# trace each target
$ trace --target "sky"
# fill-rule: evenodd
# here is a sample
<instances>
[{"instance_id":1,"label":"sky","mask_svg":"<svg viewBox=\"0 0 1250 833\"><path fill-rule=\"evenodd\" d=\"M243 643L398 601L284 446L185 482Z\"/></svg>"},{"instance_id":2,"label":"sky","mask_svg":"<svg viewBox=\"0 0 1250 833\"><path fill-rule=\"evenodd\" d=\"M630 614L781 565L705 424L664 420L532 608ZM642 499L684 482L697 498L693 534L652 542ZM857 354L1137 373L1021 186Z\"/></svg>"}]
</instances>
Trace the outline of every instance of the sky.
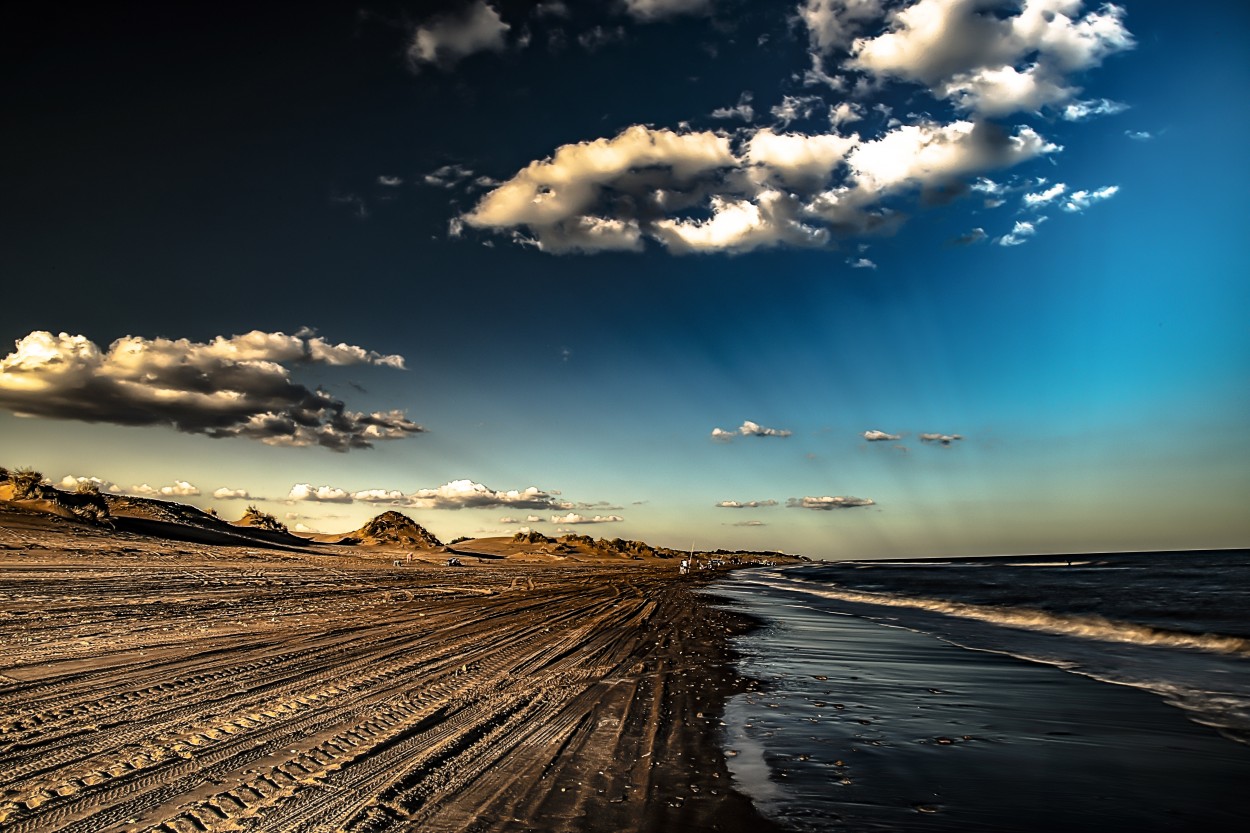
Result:
<instances>
[{"instance_id":1,"label":"sky","mask_svg":"<svg viewBox=\"0 0 1250 833\"><path fill-rule=\"evenodd\" d=\"M298 530L348 531L385 509L405 511L440 537L572 532L677 547L784 550L820 559L1250 547L1250 237L1247 232L1250 4L1054 0L706 0L365 2L283 8L112 3L77 12L28 8L5 55L5 151L0 157L0 465L35 467L57 485L95 478L105 490L180 500L236 518L252 503Z\"/></svg>"}]
</instances>

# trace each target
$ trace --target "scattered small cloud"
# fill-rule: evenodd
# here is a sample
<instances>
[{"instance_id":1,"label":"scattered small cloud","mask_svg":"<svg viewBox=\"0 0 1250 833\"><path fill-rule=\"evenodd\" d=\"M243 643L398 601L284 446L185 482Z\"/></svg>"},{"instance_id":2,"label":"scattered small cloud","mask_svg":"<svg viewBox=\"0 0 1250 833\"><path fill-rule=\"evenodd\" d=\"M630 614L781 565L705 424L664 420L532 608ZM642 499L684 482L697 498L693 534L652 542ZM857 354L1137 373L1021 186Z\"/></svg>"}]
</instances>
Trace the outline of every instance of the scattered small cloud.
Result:
<instances>
[{"instance_id":1,"label":"scattered small cloud","mask_svg":"<svg viewBox=\"0 0 1250 833\"><path fill-rule=\"evenodd\" d=\"M1129 109L1129 105L1103 98L1094 100L1071 102L1064 106L1060 112L1060 117L1068 121L1083 121L1099 116L1119 114Z\"/></svg>"},{"instance_id":2,"label":"scattered small cloud","mask_svg":"<svg viewBox=\"0 0 1250 833\"><path fill-rule=\"evenodd\" d=\"M1093 191L1076 191L1070 194L1068 198L1061 207L1065 212L1076 213L1082 212L1093 204L1109 199L1119 191L1119 186L1112 185L1103 187Z\"/></svg>"},{"instance_id":3,"label":"scattered small cloud","mask_svg":"<svg viewBox=\"0 0 1250 833\"><path fill-rule=\"evenodd\" d=\"M92 485L101 492L113 494L123 493L123 489L118 484L92 476L81 476L67 475L57 484L62 490L71 491L77 490L81 486Z\"/></svg>"},{"instance_id":4,"label":"scattered small cloud","mask_svg":"<svg viewBox=\"0 0 1250 833\"><path fill-rule=\"evenodd\" d=\"M201 492L199 488L184 480L179 480L170 485L153 487L145 483L133 486L126 491L131 494L141 496L162 498L199 496Z\"/></svg>"},{"instance_id":5,"label":"scattered small cloud","mask_svg":"<svg viewBox=\"0 0 1250 833\"><path fill-rule=\"evenodd\" d=\"M815 112L817 107L825 104L824 100L818 96L795 96L785 95L781 102L770 109L770 113L780 127L784 128L789 126L792 122L811 118Z\"/></svg>"},{"instance_id":6,"label":"scattered small cloud","mask_svg":"<svg viewBox=\"0 0 1250 833\"><path fill-rule=\"evenodd\" d=\"M900 435L892 434L876 429L872 429L862 432L861 436L866 440L870 442L889 441L896 441L902 438Z\"/></svg>"},{"instance_id":7,"label":"scattered small cloud","mask_svg":"<svg viewBox=\"0 0 1250 833\"><path fill-rule=\"evenodd\" d=\"M475 53L486 51L502 51L505 47L505 36L511 27L503 21L498 12L484 0L478 0L457 13L436 16L415 29L407 53L409 64L414 70L423 65L434 65L444 69L450 69L461 60Z\"/></svg>"},{"instance_id":8,"label":"scattered small cloud","mask_svg":"<svg viewBox=\"0 0 1250 833\"><path fill-rule=\"evenodd\" d=\"M951 245L960 246L966 246L973 245L987 239L987 234L984 229L980 227L976 227L950 241Z\"/></svg>"},{"instance_id":9,"label":"scattered small cloud","mask_svg":"<svg viewBox=\"0 0 1250 833\"><path fill-rule=\"evenodd\" d=\"M1022 199L1026 207L1035 208L1051 203L1066 192L1067 186L1063 183L1057 183L1041 192L1026 193Z\"/></svg>"},{"instance_id":10,"label":"scattered small cloud","mask_svg":"<svg viewBox=\"0 0 1250 833\"><path fill-rule=\"evenodd\" d=\"M643 22L650 22L679 15L702 14L711 10L712 0L624 0L625 11L636 20Z\"/></svg>"},{"instance_id":11,"label":"scattered small cloud","mask_svg":"<svg viewBox=\"0 0 1250 833\"><path fill-rule=\"evenodd\" d=\"M421 182L428 186L451 189L473 179L474 171L462 165L453 163L441 166L421 177Z\"/></svg>"},{"instance_id":12,"label":"scattered small cloud","mask_svg":"<svg viewBox=\"0 0 1250 833\"><path fill-rule=\"evenodd\" d=\"M625 520L620 516L615 515L586 517L576 513L571 512L562 516L551 516L550 523L557 524L575 525L586 524L615 523Z\"/></svg>"},{"instance_id":13,"label":"scattered small cloud","mask_svg":"<svg viewBox=\"0 0 1250 833\"><path fill-rule=\"evenodd\" d=\"M818 510L827 510L851 508L874 505L874 501L870 499L848 496L807 496L800 498L791 498L787 500L787 508L796 508Z\"/></svg>"},{"instance_id":14,"label":"scattered small cloud","mask_svg":"<svg viewBox=\"0 0 1250 833\"><path fill-rule=\"evenodd\" d=\"M718 502L715 506L719 508L740 509L752 509L756 508L778 506L777 500L768 499L766 500L756 500L744 502L729 500Z\"/></svg>"},{"instance_id":15,"label":"scattered small cloud","mask_svg":"<svg viewBox=\"0 0 1250 833\"><path fill-rule=\"evenodd\" d=\"M963 436L956 434L930 433L923 433L918 436L922 442L929 443L938 443L944 446L950 446L952 442L962 440Z\"/></svg>"},{"instance_id":16,"label":"scattered small cloud","mask_svg":"<svg viewBox=\"0 0 1250 833\"><path fill-rule=\"evenodd\" d=\"M403 183L403 179L396 176L381 175L377 177L377 183L382 186L390 188L401 186Z\"/></svg>"},{"instance_id":17,"label":"scattered small cloud","mask_svg":"<svg viewBox=\"0 0 1250 833\"><path fill-rule=\"evenodd\" d=\"M222 487L215 490L212 495L215 499L224 500L252 500L254 499L246 489L232 489L228 487Z\"/></svg>"},{"instance_id":18,"label":"scattered small cloud","mask_svg":"<svg viewBox=\"0 0 1250 833\"><path fill-rule=\"evenodd\" d=\"M516 524L520 522L515 518L506 516L504 517L500 517L498 522L502 524Z\"/></svg>"},{"instance_id":19,"label":"scattered small cloud","mask_svg":"<svg viewBox=\"0 0 1250 833\"><path fill-rule=\"evenodd\" d=\"M1045 220L1044 216L1033 221L1016 221L1011 231L994 241L999 245L1009 247L1020 245L1036 234L1036 225Z\"/></svg>"},{"instance_id":20,"label":"scattered small cloud","mask_svg":"<svg viewBox=\"0 0 1250 833\"><path fill-rule=\"evenodd\" d=\"M731 441L738 436L752 436L785 438L791 436L792 431L765 427L747 419L738 429L725 430L718 427L714 428L711 434L712 439L726 442Z\"/></svg>"},{"instance_id":21,"label":"scattered small cloud","mask_svg":"<svg viewBox=\"0 0 1250 833\"><path fill-rule=\"evenodd\" d=\"M286 500L334 503L353 503L353 496L344 490L326 485L315 487L307 483L297 483L292 486Z\"/></svg>"},{"instance_id":22,"label":"scattered small cloud","mask_svg":"<svg viewBox=\"0 0 1250 833\"><path fill-rule=\"evenodd\" d=\"M758 527L767 526L764 522L757 520L748 520L746 521L736 522L731 525L735 527Z\"/></svg>"},{"instance_id":23,"label":"scattered small cloud","mask_svg":"<svg viewBox=\"0 0 1250 833\"><path fill-rule=\"evenodd\" d=\"M877 264L870 259L861 257L857 259L848 259L847 262L852 268L861 269L865 268L875 270L878 268Z\"/></svg>"},{"instance_id":24,"label":"scattered small cloud","mask_svg":"<svg viewBox=\"0 0 1250 833\"><path fill-rule=\"evenodd\" d=\"M755 114L754 109L751 103L753 96L750 91L744 91L740 96L736 105L732 107L714 109L711 114L712 118L725 120L738 119L748 122L753 121Z\"/></svg>"},{"instance_id":25,"label":"scattered small cloud","mask_svg":"<svg viewBox=\"0 0 1250 833\"><path fill-rule=\"evenodd\" d=\"M1125 130L1124 133L1127 137L1135 141L1143 142L1152 140L1156 135L1150 131L1140 130Z\"/></svg>"}]
</instances>

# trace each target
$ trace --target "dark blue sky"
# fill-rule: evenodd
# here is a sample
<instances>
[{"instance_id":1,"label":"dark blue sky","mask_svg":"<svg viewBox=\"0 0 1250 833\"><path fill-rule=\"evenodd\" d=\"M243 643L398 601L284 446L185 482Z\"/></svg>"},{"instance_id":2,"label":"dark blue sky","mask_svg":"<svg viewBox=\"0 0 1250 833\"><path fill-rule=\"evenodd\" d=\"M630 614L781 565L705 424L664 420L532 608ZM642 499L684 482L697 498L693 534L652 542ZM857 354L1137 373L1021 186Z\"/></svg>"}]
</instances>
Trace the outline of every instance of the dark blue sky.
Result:
<instances>
[{"instance_id":1,"label":"dark blue sky","mask_svg":"<svg viewBox=\"0 0 1250 833\"><path fill-rule=\"evenodd\" d=\"M176 495L232 515L244 505L212 493L236 489L295 525L337 531L395 502L444 537L529 528L643 538L667 545L781 548L824 556L1236 546L1250 543L1242 506L1250 485L1245 207L1249 12L1243 3L1130 3L1121 10L1070 0L881 2L859 19L837 0L785 4L684 0L566 6L477 2L188 10L119 5L73 13L32 12L6 62L1 337L18 346L0 368L0 462ZM249 332L286 335L239 347Z\"/></svg>"}]
</instances>

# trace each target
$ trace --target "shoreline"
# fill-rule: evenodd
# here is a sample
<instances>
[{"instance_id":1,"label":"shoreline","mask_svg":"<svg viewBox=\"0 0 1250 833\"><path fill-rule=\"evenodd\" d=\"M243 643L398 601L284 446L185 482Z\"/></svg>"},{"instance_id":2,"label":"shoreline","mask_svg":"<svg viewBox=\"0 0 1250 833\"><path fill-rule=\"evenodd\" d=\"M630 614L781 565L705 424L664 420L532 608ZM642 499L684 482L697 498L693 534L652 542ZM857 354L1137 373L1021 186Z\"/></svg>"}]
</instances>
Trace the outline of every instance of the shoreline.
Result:
<instances>
[{"instance_id":1,"label":"shoreline","mask_svg":"<svg viewBox=\"0 0 1250 833\"><path fill-rule=\"evenodd\" d=\"M264 829L546 831L776 830L734 786L721 743L725 702L747 685L736 672L729 639L754 627L749 618L716 608L698 589L715 577L679 579L663 567L507 565L396 570L369 563L328 564L278 553L225 548L175 553L162 541L126 551L48 546L0 552L0 637L12 647L0 669L0 822L12 833L54 830L235 830Z\"/></svg>"}]
</instances>

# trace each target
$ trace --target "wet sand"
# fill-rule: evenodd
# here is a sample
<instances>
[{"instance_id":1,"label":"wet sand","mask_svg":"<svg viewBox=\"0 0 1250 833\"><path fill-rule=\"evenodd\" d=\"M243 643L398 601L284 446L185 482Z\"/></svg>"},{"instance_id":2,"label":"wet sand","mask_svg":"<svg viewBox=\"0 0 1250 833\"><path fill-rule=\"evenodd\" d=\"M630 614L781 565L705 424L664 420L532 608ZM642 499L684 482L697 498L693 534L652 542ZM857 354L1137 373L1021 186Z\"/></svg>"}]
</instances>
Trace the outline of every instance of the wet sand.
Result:
<instances>
[{"instance_id":1,"label":"wet sand","mask_svg":"<svg viewBox=\"0 0 1250 833\"><path fill-rule=\"evenodd\" d=\"M725 714L733 774L761 811L795 831L985 831L1029 833L1056 831L1242 831L1250 826L1250 748L1186 718L1186 713L1147 691L1107 683L1000 654L968 650L928 635L828 610L810 599L771 597L726 582L712 589L720 599L772 623L737 640L744 673L754 678L748 691L732 696Z\"/></svg>"},{"instance_id":2,"label":"wet sand","mask_svg":"<svg viewBox=\"0 0 1250 833\"><path fill-rule=\"evenodd\" d=\"M732 786L720 741L724 703L742 684L727 661L728 639L750 625L743 616L711 609L673 569L631 565L559 566L491 564L451 568L198 545L108 541L83 533L64 541L9 530L0 553L0 824L7 833L43 831L412 830L664 831L773 829Z\"/></svg>"}]
</instances>

